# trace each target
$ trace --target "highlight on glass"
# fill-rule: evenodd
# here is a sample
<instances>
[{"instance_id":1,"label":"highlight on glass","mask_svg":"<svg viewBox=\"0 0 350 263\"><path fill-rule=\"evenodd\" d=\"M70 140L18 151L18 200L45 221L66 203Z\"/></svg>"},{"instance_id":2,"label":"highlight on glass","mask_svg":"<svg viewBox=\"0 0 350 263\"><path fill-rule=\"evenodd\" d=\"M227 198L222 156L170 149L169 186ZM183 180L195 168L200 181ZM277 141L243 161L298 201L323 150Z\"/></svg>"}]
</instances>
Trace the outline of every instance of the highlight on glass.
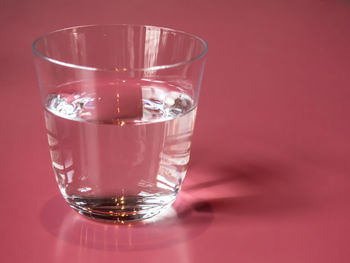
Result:
<instances>
[{"instance_id":1,"label":"highlight on glass","mask_svg":"<svg viewBox=\"0 0 350 263\"><path fill-rule=\"evenodd\" d=\"M73 27L52 32L38 38L33 43L34 58L44 112L53 171L61 193L70 206L81 214L97 219L121 222L140 220L156 215L174 202L180 190L188 168L191 145L191 139L194 127L199 94L207 50L207 44L199 37L183 32L161 27L137 25L91 25Z\"/></svg>"}]
</instances>

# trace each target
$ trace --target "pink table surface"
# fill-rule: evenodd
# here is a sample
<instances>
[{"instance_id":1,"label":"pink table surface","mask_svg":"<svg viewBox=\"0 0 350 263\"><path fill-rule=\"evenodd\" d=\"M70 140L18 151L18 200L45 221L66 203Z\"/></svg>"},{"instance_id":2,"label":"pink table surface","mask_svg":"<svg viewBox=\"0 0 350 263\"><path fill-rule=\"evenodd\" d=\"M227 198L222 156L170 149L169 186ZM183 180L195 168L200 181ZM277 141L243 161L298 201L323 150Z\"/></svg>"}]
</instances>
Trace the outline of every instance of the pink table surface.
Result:
<instances>
[{"instance_id":1,"label":"pink table surface","mask_svg":"<svg viewBox=\"0 0 350 263\"><path fill-rule=\"evenodd\" d=\"M86 1L2 0L0 4L0 113L0 157L1 171L0 262L185 262L245 262L249 263L294 262L350 262L350 190L350 123L350 2L343 0L265 0L186 0L130 0ZM174 206L165 217L136 226L106 224L89 221L71 210L60 195L51 169L39 93L32 60L31 43L35 37L50 31L69 26L93 23L126 23L160 25L179 29L201 35L208 43L209 49L207 65L203 82L193 146L191 165L181 193Z\"/></svg>"}]
</instances>

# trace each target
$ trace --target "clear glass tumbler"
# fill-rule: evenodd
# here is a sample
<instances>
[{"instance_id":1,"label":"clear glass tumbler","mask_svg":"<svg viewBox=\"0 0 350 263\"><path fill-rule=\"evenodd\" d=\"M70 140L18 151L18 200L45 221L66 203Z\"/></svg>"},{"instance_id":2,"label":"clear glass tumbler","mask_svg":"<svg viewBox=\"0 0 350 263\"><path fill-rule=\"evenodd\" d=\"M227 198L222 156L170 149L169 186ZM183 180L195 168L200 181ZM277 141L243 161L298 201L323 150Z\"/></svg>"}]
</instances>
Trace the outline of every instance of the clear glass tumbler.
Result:
<instances>
[{"instance_id":1,"label":"clear glass tumbler","mask_svg":"<svg viewBox=\"0 0 350 263\"><path fill-rule=\"evenodd\" d=\"M34 57L43 105L52 164L56 179L61 193L72 208L84 215L97 219L111 220L121 222L139 220L153 216L174 202L183 182L188 167L192 134L195 120L197 105L207 49L206 43L200 38L187 33L161 27L133 25L92 25L74 27L60 30L47 34L35 40L33 44Z\"/></svg>"}]
</instances>

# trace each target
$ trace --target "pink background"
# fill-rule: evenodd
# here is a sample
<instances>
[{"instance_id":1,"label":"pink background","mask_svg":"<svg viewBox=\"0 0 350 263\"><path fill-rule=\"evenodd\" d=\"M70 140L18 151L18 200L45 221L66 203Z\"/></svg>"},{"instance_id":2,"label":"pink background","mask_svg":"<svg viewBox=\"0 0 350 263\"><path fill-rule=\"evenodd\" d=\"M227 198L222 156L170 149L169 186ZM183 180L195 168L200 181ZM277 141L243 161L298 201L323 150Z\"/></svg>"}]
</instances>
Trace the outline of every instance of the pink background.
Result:
<instances>
[{"instance_id":1,"label":"pink background","mask_svg":"<svg viewBox=\"0 0 350 263\"><path fill-rule=\"evenodd\" d=\"M0 155L1 173L0 262L183 262L260 262L308 262L350 262L350 208L349 176L350 126L349 122L350 104L350 2L343 0L217 0L127 0L90 1L42 0L25 1L1 0L0 5ZM51 169L38 87L32 60L31 43L38 36L50 31L69 26L95 23L127 23L159 25L184 30L201 36L210 45L203 84L193 145L191 166L182 191L173 209L165 218L135 226L103 224L90 221L77 214L68 207L60 195Z\"/></svg>"}]
</instances>

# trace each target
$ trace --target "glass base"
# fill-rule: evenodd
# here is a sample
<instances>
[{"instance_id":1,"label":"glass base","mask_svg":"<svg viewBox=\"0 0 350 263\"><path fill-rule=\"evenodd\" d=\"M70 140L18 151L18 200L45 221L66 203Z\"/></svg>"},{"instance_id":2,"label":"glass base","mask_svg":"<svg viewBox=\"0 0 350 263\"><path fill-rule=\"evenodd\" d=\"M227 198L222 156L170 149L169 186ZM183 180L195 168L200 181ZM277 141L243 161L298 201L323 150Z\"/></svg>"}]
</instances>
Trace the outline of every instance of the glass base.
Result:
<instances>
[{"instance_id":1,"label":"glass base","mask_svg":"<svg viewBox=\"0 0 350 263\"><path fill-rule=\"evenodd\" d=\"M176 196L173 195L169 196L146 197L134 196L124 196L109 198L83 197L67 197L66 200L74 210L83 215L95 220L122 223L143 220L155 216L167 207L169 207L175 200Z\"/></svg>"}]
</instances>

